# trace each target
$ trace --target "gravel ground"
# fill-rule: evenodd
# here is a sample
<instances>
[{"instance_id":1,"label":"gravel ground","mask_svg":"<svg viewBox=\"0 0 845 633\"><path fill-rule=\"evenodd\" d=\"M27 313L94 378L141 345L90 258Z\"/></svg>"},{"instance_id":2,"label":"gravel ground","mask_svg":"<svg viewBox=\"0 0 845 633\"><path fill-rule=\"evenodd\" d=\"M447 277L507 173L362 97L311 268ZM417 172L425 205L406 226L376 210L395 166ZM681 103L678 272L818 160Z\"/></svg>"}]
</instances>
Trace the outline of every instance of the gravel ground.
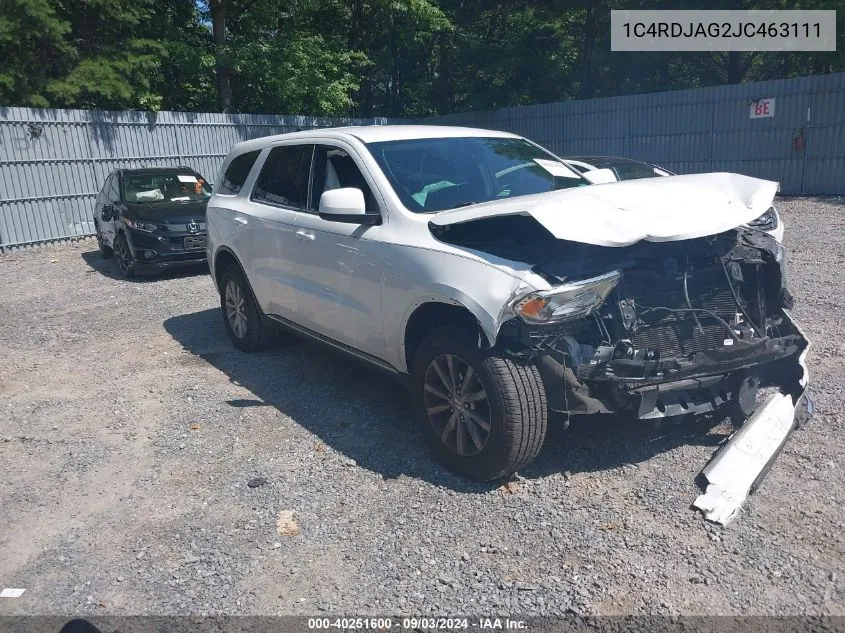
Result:
<instances>
[{"instance_id":1,"label":"gravel ground","mask_svg":"<svg viewBox=\"0 0 845 633\"><path fill-rule=\"evenodd\" d=\"M0 509L0 587L27 588L22 598L0 600L0 614L46 613L107 614L564 614L845 614L845 460L844 372L845 200L788 199L778 203L786 222L796 316L814 343L809 360L818 414L791 438L764 485L726 530L709 524L688 506L698 492L693 480L727 432L726 424L712 429L697 421L656 426L606 419L579 419L568 432L554 428L540 457L507 488L470 483L449 473L431 458L411 421L409 400L402 389L380 375L309 342L294 341L271 353L252 356L235 351L226 337L212 284L204 270L133 282L117 279L115 263L99 259L93 240L0 255L0 351Z\"/></svg>"}]
</instances>

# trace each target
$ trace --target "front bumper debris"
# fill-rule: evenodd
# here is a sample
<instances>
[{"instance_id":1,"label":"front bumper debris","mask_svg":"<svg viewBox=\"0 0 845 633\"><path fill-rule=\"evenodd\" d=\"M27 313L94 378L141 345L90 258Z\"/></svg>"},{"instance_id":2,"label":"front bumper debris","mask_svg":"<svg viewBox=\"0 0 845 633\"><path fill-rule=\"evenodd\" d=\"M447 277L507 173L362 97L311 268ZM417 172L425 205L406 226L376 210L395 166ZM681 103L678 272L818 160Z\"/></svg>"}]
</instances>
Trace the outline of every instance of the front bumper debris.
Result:
<instances>
[{"instance_id":1,"label":"front bumper debris","mask_svg":"<svg viewBox=\"0 0 845 633\"><path fill-rule=\"evenodd\" d=\"M700 476L706 485L705 492L695 499L692 506L702 511L707 520L724 525L735 517L748 495L755 491L766 475L801 418L812 415L812 403L806 390L808 379L806 356L809 345L808 341L798 360L802 372L797 385L785 385L781 393L772 394L728 440L705 467ZM788 319L805 340L806 336L794 322Z\"/></svg>"}]
</instances>

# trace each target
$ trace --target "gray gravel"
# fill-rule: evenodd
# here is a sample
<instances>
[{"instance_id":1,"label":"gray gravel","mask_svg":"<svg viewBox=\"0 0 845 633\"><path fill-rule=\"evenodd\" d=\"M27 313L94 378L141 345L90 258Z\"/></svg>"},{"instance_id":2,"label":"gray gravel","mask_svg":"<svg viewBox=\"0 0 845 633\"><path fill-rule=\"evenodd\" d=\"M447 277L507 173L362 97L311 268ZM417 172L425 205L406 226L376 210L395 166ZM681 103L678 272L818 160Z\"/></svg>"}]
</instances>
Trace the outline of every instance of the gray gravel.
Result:
<instances>
[{"instance_id":1,"label":"gray gravel","mask_svg":"<svg viewBox=\"0 0 845 633\"><path fill-rule=\"evenodd\" d=\"M540 457L505 489L470 483L449 473L431 458L411 420L409 401L402 389L380 375L309 342L292 341L273 353L251 356L235 351L226 338L211 281L202 270L135 282L117 280L114 262L100 260L92 240L0 255L0 464L0 586L27 588L22 598L0 600L0 613L141 614L411 614L629 614L845 614L845 461L845 371L845 201L793 199L778 202L787 225L796 316L814 343L810 358L817 417L793 436L763 486L726 530L709 524L688 507L698 491L693 481L729 428L695 422L656 426L606 419L578 420L569 431L554 429Z\"/></svg>"}]
</instances>

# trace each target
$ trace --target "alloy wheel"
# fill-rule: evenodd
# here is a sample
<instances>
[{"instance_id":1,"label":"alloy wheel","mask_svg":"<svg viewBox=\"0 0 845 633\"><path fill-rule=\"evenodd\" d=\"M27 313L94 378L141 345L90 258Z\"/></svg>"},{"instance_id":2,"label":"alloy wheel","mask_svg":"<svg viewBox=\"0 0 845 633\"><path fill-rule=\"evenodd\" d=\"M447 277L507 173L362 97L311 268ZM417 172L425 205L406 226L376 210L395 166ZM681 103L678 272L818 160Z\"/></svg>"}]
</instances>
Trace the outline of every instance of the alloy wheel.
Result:
<instances>
[{"instance_id":1,"label":"alloy wheel","mask_svg":"<svg viewBox=\"0 0 845 633\"><path fill-rule=\"evenodd\" d=\"M132 262L128 247L122 239L116 239L115 244L117 251L117 260L120 271L125 275L129 273Z\"/></svg>"},{"instance_id":2,"label":"alloy wheel","mask_svg":"<svg viewBox=\"0 0 845 633\"><path fill-rule=\"evenodd\" d=\"M424 399L426 411L429 421L443 444L460 456L470 457L481 452L489 439L491 427L491 417L488 396L479 376L468 362L458 356L451 354L444 354L434 358L427 368L424 380Z\"/></svg>"},{"instance_id":3,"label":"alloy wheel","mask_svg":"<svg viewBox=\"0 0 845 633\"><path fill-rule=\"evenodd\" d=\"M246 303L244 293L240 285L231 279L226 286L225 291L225 298L226 314L230 327L237 338L241 339L245 338L247 329Z\"/></svg>"}]
</instances>

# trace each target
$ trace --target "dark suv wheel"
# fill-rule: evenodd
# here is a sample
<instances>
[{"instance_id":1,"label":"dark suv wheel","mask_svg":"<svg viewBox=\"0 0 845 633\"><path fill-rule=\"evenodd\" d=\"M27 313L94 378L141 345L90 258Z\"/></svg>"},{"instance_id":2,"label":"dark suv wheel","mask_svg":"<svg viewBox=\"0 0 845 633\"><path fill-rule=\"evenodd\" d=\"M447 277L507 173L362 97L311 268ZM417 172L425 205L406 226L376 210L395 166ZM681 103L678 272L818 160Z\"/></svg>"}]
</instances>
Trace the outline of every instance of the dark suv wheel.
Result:
<instances>
[{"instance_id":1,"label":"dark suv wheel","mask_svg":"<svg viewBox=\"0 0 845 633\"><path fill-rule=\"evenodd\" d=\"M479 350L475 343L477 336L459 329L441 329L426 337L415 354L411 377L411 385L414 404L428 439L442 460L452 469L474 479L485 481L510 475L526 465L539 453L545 437L548 413L544 386L536 366L499 355L493 350Z\"/></svg>"},{"instance_id":2,"label":"dark suv wheel","mask_svg":"<svg viewBox=\"0 0 845 633\"><path fill-rule=\"evenodd\" d=\"M125 235L121 233L115 238L114 245L114 254L116 258L119 270L124 277L130 278L136 274L133 268L135 261Z\"/></svg>"},{"instance_id":3,"label":"dark suv wheel","mask_svg":"<svg viewBox=\"0 0 845 633\"><path fill-rule=\"evenodd\" d=\"M105 244L103 240L102 236L100 232L99 226L95 221L96 237L97 241L99 250L102 258L107 259L113 257L113 249Z\"/></svg>"},{"instance_id":4,"label":"dark suv wheel","mask_svg":"<svg viewBox=\"0 0 845 633\"><path fill-rule=\"evenodd\" d=\"M272 347L278 340L278 329L264 317L239 266L232 265L227 268L221 276L219 288L221 300L221 309L226 329L233 344L242 351L253 352Z\"/></svg>"}]
</instances>

